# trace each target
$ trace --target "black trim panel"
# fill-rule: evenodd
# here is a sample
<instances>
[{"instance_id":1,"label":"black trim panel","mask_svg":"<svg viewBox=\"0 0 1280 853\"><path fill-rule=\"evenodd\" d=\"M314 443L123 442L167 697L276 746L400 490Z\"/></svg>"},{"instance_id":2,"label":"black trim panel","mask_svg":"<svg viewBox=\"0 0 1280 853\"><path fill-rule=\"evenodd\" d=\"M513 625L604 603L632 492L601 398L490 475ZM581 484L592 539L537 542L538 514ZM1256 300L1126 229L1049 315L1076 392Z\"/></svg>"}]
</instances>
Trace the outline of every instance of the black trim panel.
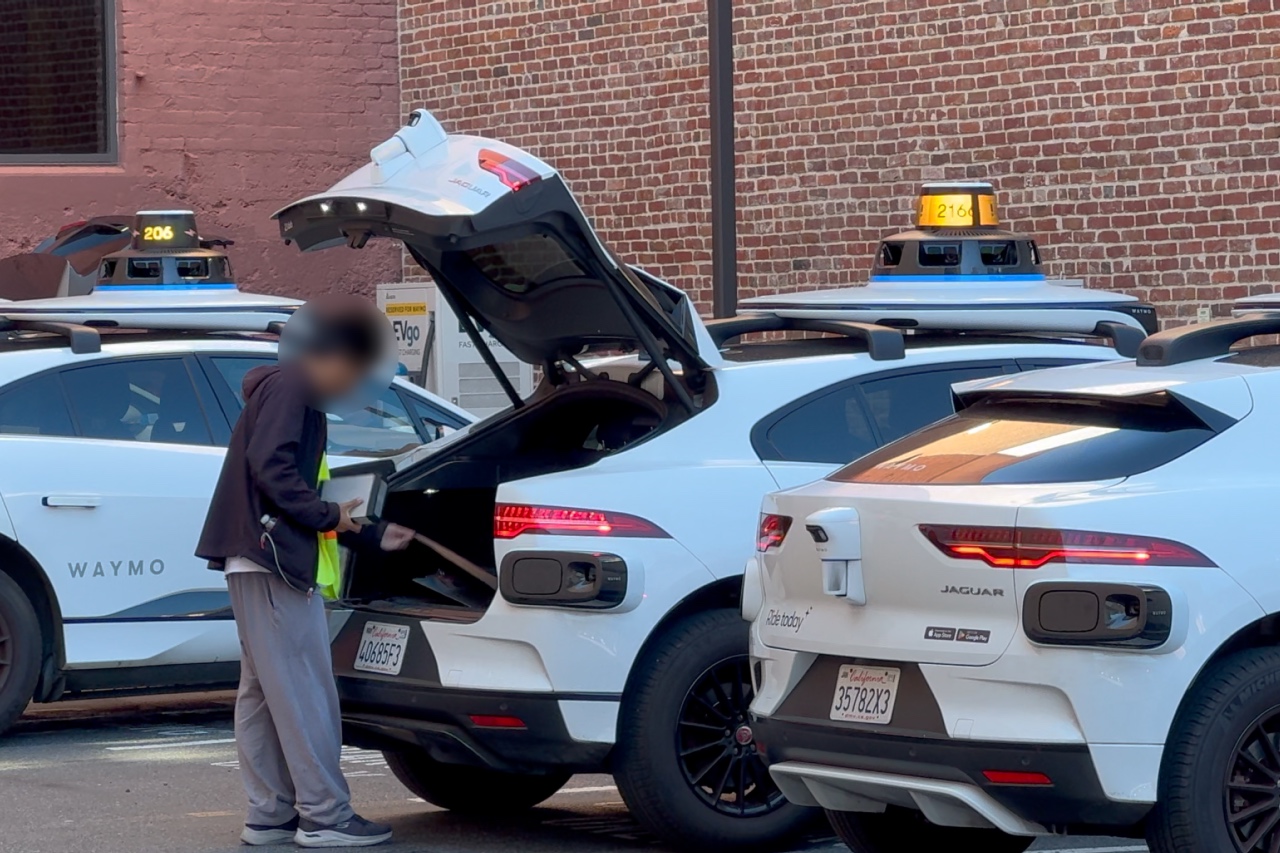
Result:
<instances>
[{"instance_id":1,"label":"black trim panel","mask_svg":"<svg viewBox=\"0 0 1280 853\"><path fill-rule=\"evenodd\" d=\"M74 669L65 671L66 692L62 698L69 698L72 694L92 693L94 698L101 696L171 692L191 692L234 687L239 682L240 666L238 661L198 664L180 664L138 667L124 667L100 669Z\"/></svg>"},{"instance_id":2,"label":"black trim panel","mask_svg":"<svg viewBox=\"0 0 1280 853\"><path fill-rule=\"evenodd\" d=\"M757 741L769 764L791 761L974 784L1018 816L1056 830L1087 830L1095 834L1133 835L1151 809L1151 804L1114 802L1105 797L1087 746L1014 744L890 735L838 729L832 726L789 722L753 716L752 727ZM1055 783L1050 786L1017 786L989 784L981 772L985 770L1007 770L1044 773Z\"/></svg>"},{"instance_id":3,"label":"black trim panel","mask_svg":"<svg viewBox=\"0 0 1280 853\"><path fill-rule=\"evenodd\" d=\"M508 772L542 772L551 767L579 772L606 772L612 744L578 742L570 736L559 707L559 701L620 701L620 694L538 694L429 688L411 684L401 685L361 678L339 677L337 681L343 716L344 743L367 749L398 749L407 745L424 749L433 759L442 763L488 768ZM472 715L516 716L526 724L524 728L508 729L479 727L470 720Z\"/></svg>"}]
</instances>

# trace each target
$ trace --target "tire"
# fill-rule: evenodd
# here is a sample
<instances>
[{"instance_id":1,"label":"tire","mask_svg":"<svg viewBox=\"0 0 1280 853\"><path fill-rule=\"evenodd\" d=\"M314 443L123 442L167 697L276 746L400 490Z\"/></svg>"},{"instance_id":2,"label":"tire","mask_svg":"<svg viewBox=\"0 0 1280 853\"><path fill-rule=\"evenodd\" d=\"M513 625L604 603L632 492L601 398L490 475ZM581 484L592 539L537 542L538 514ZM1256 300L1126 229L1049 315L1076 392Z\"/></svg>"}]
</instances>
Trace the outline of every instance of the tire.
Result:
<instances>
[{"instance_id":1,"label":"tire","mask_svg":"<svg viewBox=\"0 0 1280 853\"><path fill-rule=\"evenodd\" d=\"M838 837L855 853L900 853L904 851L939 851L960 850L987 853L1022 853L1036 840L1032 837L1012 836L995 829L978 829L941 826L928 822L919 811L890 806L884 813L857 813L828 811L827 816Z\"/></svg>"},{"instance_id":2,"label":"tire","mask_svg":"<svg viewBox=\"0 0 1280 853\"><path fill-rule=\"evenodd\" d=\"M442 764L432 759L422 750L408 748L398 751L383 751L391 771L405 787L429 804L458 813L499 817L526 812L555 794L568 780L571 774L558 772L545 775L526 775L505 773L484 768Z\"/></svg>"},{"instance_id":3,"label":"tire","mask_svg":"<svg viewBox=\"0 0 1280 853\"><path fill-rule=\"evenodd\" d=\"M667 629L638 660L622 703L613 770L622 797L639 824L671 846L685 851L730 850L738 852L778 849L801 832L816 816L816 811L787 803L767 772L751 740L746 711L752 696L748 654L748 626L736 611L714 610L694 614Z\"/></svg>"},{"instance_id":4,"label":"tire","mask_svg":"<svg viewBox=\"0 0 1280 853\"><path fill-rule=\"evenodd\" d=\"M1280 782L1280 648L1250 649L1230 656L1208 669L1188 695L1172 727L1162 761L1158 786L1158 802L1148 822L1148 840L1153 853L1236 853L1273 850L1280 844L1280 800L1276 799ZM1230 818L1258 805L1256 816L1233 822Z\"/></svg>"},{"instance_id":5,"label":"tire","mask_svg":"<svg viewBox=\"0 0 1280 853\"><path fill-rule=\"evenodd\" d=\"M38 618L26 594L8 574L0 571L0 734L6 731L25 710L32 699L39 675L42 652L42 635Z\"/></svg>"}]
</instances>

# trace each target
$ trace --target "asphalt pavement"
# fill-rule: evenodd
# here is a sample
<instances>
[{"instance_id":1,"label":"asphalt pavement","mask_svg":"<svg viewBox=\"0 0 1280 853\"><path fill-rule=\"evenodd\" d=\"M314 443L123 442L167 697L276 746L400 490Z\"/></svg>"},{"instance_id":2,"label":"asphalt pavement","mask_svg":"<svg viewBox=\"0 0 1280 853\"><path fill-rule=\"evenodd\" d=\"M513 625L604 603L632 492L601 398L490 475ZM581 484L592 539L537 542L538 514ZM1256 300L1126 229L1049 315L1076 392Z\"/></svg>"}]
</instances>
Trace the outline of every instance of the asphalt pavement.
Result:
<instances>
[{"instance_id":1,"label":"asphalt pavement","mask_svg":"<svg viewBox=\"0 0 1280 853\"><path fill-rule=\"evenodd\" d=\"M231 698L223 693L192 697L103 701L47 706L32 710L0 744L0 851L18 853L238 853L242 798L230 717ZM378 753L346 748L342 761L360 813L392 824L397 838L379 849L392 853L500 853L616 853L663 850L631 821L610 776L578 776L546 804L519 820L463 819L424 804L399 785ZM1068 839L1040 842L1032 849L1080 853L1142 853L1147 847L1124 839ZM819 833L796 849L803 851L846 851L833 839ZM263 849L272 853L296 849L289 845Z\"/></svg>"}]
</instances>

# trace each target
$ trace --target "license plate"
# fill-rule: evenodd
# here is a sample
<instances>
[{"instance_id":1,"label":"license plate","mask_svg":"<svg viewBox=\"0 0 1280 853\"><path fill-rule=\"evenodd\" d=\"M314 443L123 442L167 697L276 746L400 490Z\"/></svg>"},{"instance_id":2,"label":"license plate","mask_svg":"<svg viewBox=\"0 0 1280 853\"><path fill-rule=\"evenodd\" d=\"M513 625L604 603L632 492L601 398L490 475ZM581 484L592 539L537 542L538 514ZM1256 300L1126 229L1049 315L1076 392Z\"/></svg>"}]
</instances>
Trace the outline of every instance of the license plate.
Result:
<instances>
[{"instance_id":1,"label":"license plate","mask_svg":"<svg viewBox=\"0 0 1280 853\"><path fill-rule=\"evenodd\" d=\"M403 664L410 631L408 626L374 622L367 622L364 627L360 644L353 665L356 670L392 675L399 675Z\"/></svg>"},{"instance_id":2,"label":"license plate","mask_svg":"<svg viewBox=\"0 0 1280 853\"><path fill-rule=\"evenodd\" d=\"M891 668L879 668L854 665L842 665L839 671L829 719L837 721L888 725L891 721L899 684L900 670Z\"/></svg>"}]
</instances>

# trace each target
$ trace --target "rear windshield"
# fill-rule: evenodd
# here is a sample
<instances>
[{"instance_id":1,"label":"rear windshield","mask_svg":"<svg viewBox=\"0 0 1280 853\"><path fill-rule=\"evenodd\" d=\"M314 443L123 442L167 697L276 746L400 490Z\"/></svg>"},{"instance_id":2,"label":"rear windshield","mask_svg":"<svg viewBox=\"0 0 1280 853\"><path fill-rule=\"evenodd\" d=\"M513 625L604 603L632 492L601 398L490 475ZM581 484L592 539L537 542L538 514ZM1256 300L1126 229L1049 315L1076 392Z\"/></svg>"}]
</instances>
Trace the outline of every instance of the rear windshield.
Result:
<instances>
[{"instance_id":1,"label":"rear windshield","mask_svg":"<svg viewBox=\"0 0 1280 853\"><path fill-rule=\"evenodd\" d=\"M829 480L865 483L1021 484L1097 481L1126 477L1164 465L1208 440L1216 433L1167 395L1157 395L1140 404L1092 400L986 400L865 456L831 475Z\"/></svg>"},{"instance_id":2,"label":"rear windshield","mask_svg":"<svg viewBox=\"0 0 1280 853\"><path fill-rule=\"evenodd\" d=\"M466 252L485 277L511 293L525 293L539 286L564 278L581 278L585 273L563 246L552 237L544 235L533 235L508 242L495 244Z\"/></svg>"}]
</instances>

